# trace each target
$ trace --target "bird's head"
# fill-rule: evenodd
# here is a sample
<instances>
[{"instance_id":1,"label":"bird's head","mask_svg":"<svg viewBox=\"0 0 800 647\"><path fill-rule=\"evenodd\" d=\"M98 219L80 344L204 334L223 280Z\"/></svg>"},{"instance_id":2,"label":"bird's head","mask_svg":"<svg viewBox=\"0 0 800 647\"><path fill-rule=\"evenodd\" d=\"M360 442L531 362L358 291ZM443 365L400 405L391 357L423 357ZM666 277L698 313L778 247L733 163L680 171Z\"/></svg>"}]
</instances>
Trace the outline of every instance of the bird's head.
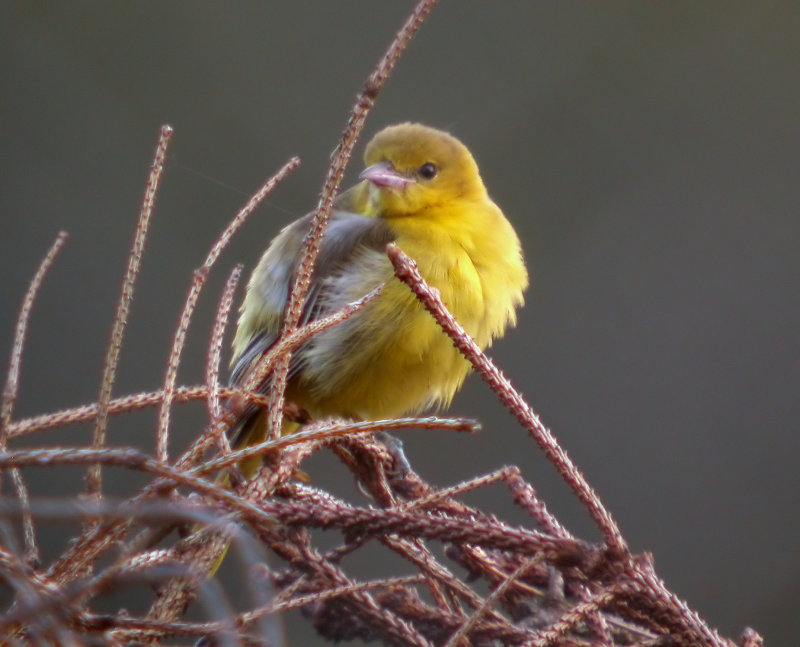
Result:
<instances>
[{"instance_id":1,"label":"bird's head","mask_svg":"<svg viewBox=\"0 0 800 647\"><path fill-rule=\"evenodd\" d=\"M391 217L414 215L443 203L461 199L478 199L486 195L486 190L480 177L476 163L467 148L456 138L445 132L419 124L405 123L388 127L376 134L366 147L365 161L367 168L358 176L369 184L371 197L379 213Z\"/></svg>"}]
</instances>

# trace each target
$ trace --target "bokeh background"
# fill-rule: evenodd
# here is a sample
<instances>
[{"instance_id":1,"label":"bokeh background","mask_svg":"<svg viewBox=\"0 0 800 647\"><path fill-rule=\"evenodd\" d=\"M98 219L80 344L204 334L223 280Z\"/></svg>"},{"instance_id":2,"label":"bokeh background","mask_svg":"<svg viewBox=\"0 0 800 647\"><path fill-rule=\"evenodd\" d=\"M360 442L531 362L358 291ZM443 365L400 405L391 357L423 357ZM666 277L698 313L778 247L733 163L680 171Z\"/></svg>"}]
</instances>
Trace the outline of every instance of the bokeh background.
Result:
<instances>
[{"instance_id":1,"label":"bokeh background","mask_svg":"<svg viewBox=\"0 0 800 647\"><path fill-rule=\"evenodd\" d=\"M397 68L367 123L367 136L388 123L413 119L451 130L472 147L493 196L520 231L533 280L518 326L491 353L548 423L610 507L636 551L650 550L666 583L727 636L752 624L773 644L791 644L800 632L800 469L800 397L800 176L800 5L791 1L444 2L435 9ZM354 95L412 6L407 2L350 1L342 2L0 2L0 356L7 357L18 305L41 257L61 228L71 235L36 303L22 375L18 417L95 400L102 361L146 175L160 124L170 123L176 131L136 294L115 393L157 389L188 284L217 234L253 189L292 154L304 164L269 198L222 257L201 303L180 377L183 383L201 383L210 319L224 279L237 261L250 267L279 227L312 208ZM519 465L570 528L595 539L591 524L528 438L474 377L451 407L451 413L481 417L486 431L473 437L411 431L403 436L412 463L430 480L445 485L513 463ZM112 428L112 441L152 448L153 413L119 420ZM522 521L500 487L470 499ZM32 471L34 494L65 492L49 473L38 481ZM48 444L86 441L85 429L46 436Z\"/></svg>"}]
</instances>

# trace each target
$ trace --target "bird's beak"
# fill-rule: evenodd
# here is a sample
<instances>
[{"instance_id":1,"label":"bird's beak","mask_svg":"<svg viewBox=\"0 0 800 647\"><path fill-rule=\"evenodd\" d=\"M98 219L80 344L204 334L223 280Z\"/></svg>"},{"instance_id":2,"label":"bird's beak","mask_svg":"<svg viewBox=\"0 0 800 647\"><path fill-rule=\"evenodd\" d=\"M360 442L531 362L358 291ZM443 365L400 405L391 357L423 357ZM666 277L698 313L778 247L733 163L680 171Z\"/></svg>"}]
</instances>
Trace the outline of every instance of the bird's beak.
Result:
<instances>
[{"instance_id":1,"label":"bird's beak","mask_svg":"<svg viewBox=\"0 0 800 647\"><path fill-rule=\"evenodd\" d=\"M399 173L389 161L383 161L368 167L361 172L359 179L366 180L380 188L397 189L401 189L410 184L415 183L415 180Z\"/></svg>"}]
</instances>

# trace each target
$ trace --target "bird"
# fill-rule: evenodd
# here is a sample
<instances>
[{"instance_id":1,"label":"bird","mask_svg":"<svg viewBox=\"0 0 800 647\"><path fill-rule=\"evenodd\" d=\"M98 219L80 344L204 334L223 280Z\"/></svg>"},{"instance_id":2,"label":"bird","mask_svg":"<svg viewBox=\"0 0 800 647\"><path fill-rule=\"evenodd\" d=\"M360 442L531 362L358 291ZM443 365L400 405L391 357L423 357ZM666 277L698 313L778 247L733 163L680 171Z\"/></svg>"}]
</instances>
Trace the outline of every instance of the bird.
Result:
<instances>
[{"instance_id":1,"label":"bird","mask_svg":"<svg viewBox=\"0 0 800 647\"><path fill-rule=\"evenodd\" d=\"M382 286L379 296L347 319L304 342L291 356L285 398L313 420L332 416L354 420L377 420L406 416L447 407L469 373L470 365L406 285L396 278L385 250L392 242L415 261L425 281L438 290L447 309L483 350L515 323L529 281L520 241L511 223L489 195L472 154L464 144L448 132L409 121L384 128L369 141L364 152L365 166L356 185L337 196L321 244L302 314L302 324L333 313ZM314 213L290 223L271 241L248 281L233 342L231 385L241 385L254 365L279 337L294 276ZM230 442L235 449L263 441L267 435L265 411L253 407L233 431ZM283 434L298 426L284 422ZM257 466L250 460L248 478Z\"/></svg>"}]
</instances>

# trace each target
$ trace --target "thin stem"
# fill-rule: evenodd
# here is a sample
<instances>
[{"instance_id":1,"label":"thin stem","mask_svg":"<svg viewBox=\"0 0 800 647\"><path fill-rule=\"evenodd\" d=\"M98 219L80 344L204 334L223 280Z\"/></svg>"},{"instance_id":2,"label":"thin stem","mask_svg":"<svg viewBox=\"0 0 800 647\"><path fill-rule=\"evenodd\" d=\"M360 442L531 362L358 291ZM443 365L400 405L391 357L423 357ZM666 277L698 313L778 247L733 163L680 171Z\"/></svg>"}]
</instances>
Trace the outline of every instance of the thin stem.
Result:
<instances>
[{"instance_id":1,"label":"thin stem","mask_svg":"<svg viewBox=\"0 0 800 647\"><path fill-rule=\"evenodd\" d=\"M399 31L375 69L369 76L357 98L339 143L332 153L332 160L319 199L311 227L304 241L300 264L296 273L286 309L281 336L296 330L298 325L325 229L333 203L355 145L360 135L367 116L396 63L434 5L436 0L421 0ZM268 416L268 428L273 438L280 433L284 397L290 357L288 353L278 359L272 376L271 401Z\"/></svg>"},{"instance_id":2,"label":"thin stem","mask_svg":"<svg viewBox=\"0 0 800 647\"><path fill-rule=\"evenodd\" d=\"M60 232L43 259L29 286L20 309L16 326L10 360L0 408L0 451L6 450L14 407L19 388L19 379L21 364L30 316L34 302L45 277L67 237L66 232ZM38 561L39 553L33 519L29 512L29 493L19 470L13 469L10 473L18 498L23 509L23 533L25 545L25 558L29 565ZM2 483L0 479L0 491L2 491Z\"/></svg>"},{"instance_id":3,"label":"thin stem","mask_svg":"<svg viewBox=\"0 0 800 647\"><path fill-rule=\"evenodd\" d=\"M264 198L293 170L299 166L300 159L294 156L260 187L231 221L212 246L202 266L195 272L192 284L183 309L171 348L163 388L164 394L159 413L156 447L156 457L165 463L168 459L168 434L172 402L176 387L177 373L189 325L200 293L214 264L225 247Z\"/></svg>"},{"instance_id":4,"label":"thin stem","mask_svg":"<svg viewBox=\"0 0 800 647\"><path fill-rule=\"evenodd\" d=\"M164 167L166 153L173 131L170 126L164 124L161 128L152 166L147 182L131 251L128 258L128 264L116 313L113 322L111 335L105 359L98 402L98 411L94 426L93 446L99 448L104 445L108 419L108 407L115 378L124 331L127 324L136 279L138 275L151 218ZM90 496L99 496L102 486L101 465L94 465L89 468L87 475L87 489Z\"/></svg>"},{"instance_id":5,"label":"thin stem","mask_svg":"<svg viewBox=\"0 0 800 647\"><path fill-rule=\"evenodd\" d=\"M483 352L449 312L442 302L437 290L431 288L424 280L417 268L416 263L393 243L387 246L387 253L395 269L396 276L408 285L421 302L451 339L458 350L470 361L477 372L534 438L540 447L578 497L601 530L609 547L620 555L628 554L627 546L616 523L586 479L538 416L505 376Z\"/></svg>"},{"instance_id":6,"label":"thin stem","mask_svg":"<svg viewBox=\"0 0 800 647\"><path fill-rule=\"evenodd\" d=\"M239 264L233 269L227 281L218 307L209 347L206 365L206 387L208 391L207 406L211 424L215 425L221 416L221 410L219 392L219 369L224 335L234 294L243 269L243 265ZM219 438L221 452L229 451L230 447L224 434L220 434Z\"/></svg>"}]
</instances>

